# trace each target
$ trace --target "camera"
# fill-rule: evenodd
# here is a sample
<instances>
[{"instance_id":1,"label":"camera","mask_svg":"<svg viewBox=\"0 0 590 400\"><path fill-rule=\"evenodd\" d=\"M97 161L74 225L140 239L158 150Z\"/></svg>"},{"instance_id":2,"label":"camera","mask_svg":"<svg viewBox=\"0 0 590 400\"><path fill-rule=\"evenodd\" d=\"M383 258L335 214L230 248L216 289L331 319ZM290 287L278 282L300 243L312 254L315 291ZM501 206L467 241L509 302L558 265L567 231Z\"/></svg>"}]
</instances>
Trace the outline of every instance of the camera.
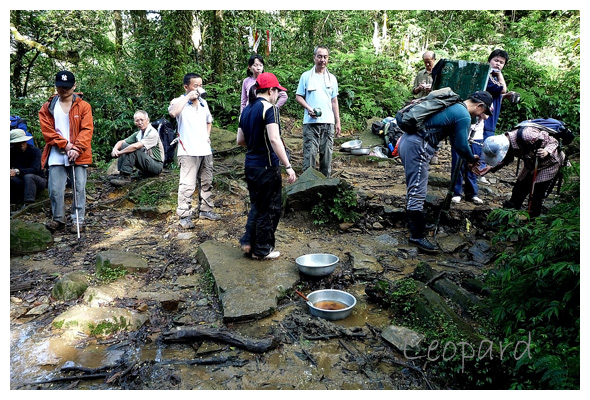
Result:
<instances>
[{"instance_id":1,"label":"camera","mask_svg":"<svg viewBox=\"0 0 590 400\"><path fill-rule=\"evenodd\" d=\"M520 102L521 96L520 94L516 92L512 92L512 94L510 98L510 101L514 104L516 104Z\"/></svg>"}]
</instances>

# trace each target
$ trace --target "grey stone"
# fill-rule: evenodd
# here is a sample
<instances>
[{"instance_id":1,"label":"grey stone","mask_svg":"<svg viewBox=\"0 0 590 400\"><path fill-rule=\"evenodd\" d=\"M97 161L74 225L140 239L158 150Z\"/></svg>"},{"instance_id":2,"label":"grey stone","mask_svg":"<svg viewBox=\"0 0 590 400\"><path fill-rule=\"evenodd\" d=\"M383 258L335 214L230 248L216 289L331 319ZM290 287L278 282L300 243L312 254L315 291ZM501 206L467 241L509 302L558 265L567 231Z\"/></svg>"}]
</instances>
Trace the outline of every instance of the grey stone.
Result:
<instances>
[{"instance_id":1,"label":"grey stone","mask_svg":"<svg viewBox=\"0 0 590 400\"><path fill-rule=\"evenodd\" d=\"M75 305L54 319L52 325L54 327L61 327L59 329L70 330L76 333L80 331L86 334L90 334L93 326L94 328L103 322L108 322L128 331L136 330L142 326L148 319L148 315L139 314L127 309L112 307L91 307L84 305Z\"/></svg>"},{"instance_id":2,"label":"grey stone","mask_svg":"<svg viewBox=\"0 0 590 400\"><path fill-rule=\"evenodd\" d=\"M379 262L374 257L355 251L351 251L347 253L349 254L352 265L352 271L355 276L360 276L366 278L373 277L383 272L383 268Z\"/></svg>"},{"instance_id":3,"label":"grey stone","mask_svg":"<svg viewBox=\"0 0 590 400\"><path fill-rule=\"evenodd\" d=\"M432 186L448 188L450 184L450 174L429 173L428 180L428 185Z\"/></svg>"},{"instance_id":4,"label":"grey stone","mask_svg":"<svg viewBox=\"0 0 590 400\"><path fill-rule=\"evenodd\" d=\"M189 240L196 236L195 235L193 232L182 232L177 235L177 239L180 240Z\"/></svg>"},{"instance_id":5,"label":"grey stone","mask_svg":"<svg viewBox=\"0 0 590 400\"><path fill-rule=\"evenodd\" d=\"M73 271L75 272L66 273L57 281L52 290L52 297L53 297L59 300L67 301L79 298L88 288L88 278L85 272L81 271Z\"/></svg>"},{"instance_id":6,"label":"grey stone","mask_svg":"<svg viewBox=\"0 0 590 400\"><path fill-rule=\"evenodd\" d=\"M400 243L397 239L393 237L388 234L384 234L376 237L376 241L383 244L394 247L398 245Z\"/></svg>"},{"instance_id":7,"label":"grey stone","mask_svg":"<svg viewBox=\"0 0 590 400\"><path fill-rule=\"evenodd\" d=\"M10 251L12 255L20 255L38 252L47 250L53 243L53 238L51 232L42 224L15 219L10 221Z\"/></svg>"},{"instance_id":8,"label":"grey stone","mask_svg":"<svg viewBox=\"0 0 590 400\"><path fill-rule=\"evenodd\" d=\"M489 263L493 257L494 257L495 253L491 245L488 241L481 239L475 241L473 246L469 250L469 252L472 256L473 260L480 263L485 264Z\"/></svg>"},{"instance_id":9,"label":"grey stone","mask_svg":"<svg viewBox=\"0 0 590 400\"><path fill-rule=\"evenodd\" d=\"M376 230L382 230L384 228L382 224L378 222L374 222L372 225L372 228Z\"/></svg>"},{"instance_id":10,"label":"grey stone","mask_svg":"<svg viewBox=\"0 0 590 400\"><path fill-rule=\"evenodd\" d=\"M293 287L299 279L299 272L294 262L281 257L277 259L264 261L253 260L245 256L239 248L215 241L208 241L201 244L197 253L197 259L202 266L210 270L215 280L215 286L223 311L224 321L235 321L261 318L269 315L275 311L278 303L278 299L282 294L277 288L289 289Z\"/></svg>"},{"instance_id":11,"label":"grey stone","mask_svg":"<svg viewBox=\"0 0 590 400\"><path fill-rule=\"evenodd\" d=\"M463 237L458 235L437 235L437 241L442 251L448 253L452 253L456 251L461 247L467 244L467 240Z\"/></svg>"},{"instance_id":12,"label":"grey stone","mask_svg":"<svg viewBox=\"0 0 590 400\"><path fill-rule=\"evenodd\" d=\"M288 199L290 207L296 209L306 209L317 202L317 193L332 192L339 186L341 182L339 178L327 178L320 172L312 168L307 168L298 178L296 182L291 185L289 185L284 189Z\"/></svg>"},{"instance_id":13,"label":"grey stone","mask_svg":"<svg viewBox=\"0 0 590 400\"><path fill-rule=\"evenodd\" d=\"M98 275L106 268L117 268L124 269L130 272L145 272L149 269L147 261L137 254L130 252L108 250L103 252L98 253L96 257L96 271Z\"/></svg>"},{"instance_id":14,"label":"grey stone","mask_svg":"<svg viewBox=\"0 0 590 400\"><path fill-rule=\"evenodd\" d=\"M98 307L113 302L117 298L123 298L126 293L125 289L115 283L108 285L93 287L89 287L84 293L83 302L92 307Z\"/></svg>"},{"instance_id":15,"label":"grey stone","mask_svg":"<svg viewBox=\"0 0 590 400\"><path fill-rule=\"evenodd\" d=\"M42 304L40 305L35 307L30 310L25 314L28 316L32 316L41 315L45 313L50 307L48 304Z\"/></svg>"},{"instance_id":16,"label":"grey stone","mask_svg":"<svg viewBox=\"0 0 590 400\"><path fill-rule=\"evenodd\" d=\"M408 351L416 352L420 349L420 344L424 338L424 335L404 327L391 325L384 329L381 334L384 339L390 343L401 352Z\"/></svg>"}]
</instances>

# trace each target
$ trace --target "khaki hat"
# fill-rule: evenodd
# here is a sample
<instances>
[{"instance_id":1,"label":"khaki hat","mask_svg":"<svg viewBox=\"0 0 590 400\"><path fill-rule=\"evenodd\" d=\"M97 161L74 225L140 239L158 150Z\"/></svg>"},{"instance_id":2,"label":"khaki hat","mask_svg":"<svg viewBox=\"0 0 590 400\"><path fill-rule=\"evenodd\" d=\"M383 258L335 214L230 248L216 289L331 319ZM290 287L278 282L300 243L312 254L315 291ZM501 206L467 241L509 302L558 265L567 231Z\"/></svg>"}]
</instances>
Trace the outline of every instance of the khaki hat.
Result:
<instances>
[{"instance_id":1,"label":"khaki hat","mask_svg":"<svg viewBox=\"0 0 590 400\"><path fill-rule=\"evenodd\" d=\"M27 136L24 130L20 129L14 129L10 131L10 143L18 143L27 141L31 139L31 137Z\"/></svg>"}]
</instances>

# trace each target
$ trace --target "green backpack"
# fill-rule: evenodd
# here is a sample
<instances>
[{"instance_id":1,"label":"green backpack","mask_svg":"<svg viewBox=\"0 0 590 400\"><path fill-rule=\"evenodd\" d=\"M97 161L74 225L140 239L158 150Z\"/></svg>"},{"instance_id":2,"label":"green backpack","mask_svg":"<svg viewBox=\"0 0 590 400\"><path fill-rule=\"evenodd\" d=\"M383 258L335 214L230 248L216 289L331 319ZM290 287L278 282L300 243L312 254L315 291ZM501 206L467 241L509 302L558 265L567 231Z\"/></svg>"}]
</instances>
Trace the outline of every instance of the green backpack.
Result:
<instances>
[{"instance_id":1,"label":"green backpack","mask_svg":"<svg viewBox=\"0 0 590 400\"><path fill-rule=\"evenodd\" d=\"M461 96L453 92L450 88L446 87L431 92L426 96L412 101L397 112L395 117L397 124L404 132L411 133L416 133L422 129L426 120L435 113L439 112L456 103L462 102Z\"/></svg>"}]
</instances>

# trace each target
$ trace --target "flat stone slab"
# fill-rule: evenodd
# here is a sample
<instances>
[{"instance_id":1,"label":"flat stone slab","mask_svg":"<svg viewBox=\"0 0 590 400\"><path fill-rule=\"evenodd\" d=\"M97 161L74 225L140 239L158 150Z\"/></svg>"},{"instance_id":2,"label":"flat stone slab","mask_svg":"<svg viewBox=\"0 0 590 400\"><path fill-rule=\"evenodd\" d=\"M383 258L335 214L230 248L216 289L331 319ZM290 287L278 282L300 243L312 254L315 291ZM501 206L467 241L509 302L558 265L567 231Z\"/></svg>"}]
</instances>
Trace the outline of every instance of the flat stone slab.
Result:
<instances>
[{"instance_id":1,"label":"flat stone slab","mask_svg":"<svg viewBox=\"0 0 590 400\"><path fill-rule=\"evenodd\" d=\"M256 319L266 317L274 312L278 303L278 299L284 291L292 288L299 280L299 274L296 264L291 260L281 258L263 261L250 259L237 247L215 241L208 241L201 244L197 253L198 262L204 267L209 268L214 277L216 290L222 306L225 321L235 321Z\"/></svg>"},{"instance_id":2,"label":"flat stone slab","mask_svg":"<svg viewBox=\"0 0 590 400\"><path fill-rule=\"evenodd\" d=\"M147 261L137 254L130 252L107 250L97 254L96 259L96 270L98 274L102 269L110 267L111 268L119 268L124 269L130 272L141 272L139 273L147 272L149 268Z\"/></svg>"}]
</instances>

